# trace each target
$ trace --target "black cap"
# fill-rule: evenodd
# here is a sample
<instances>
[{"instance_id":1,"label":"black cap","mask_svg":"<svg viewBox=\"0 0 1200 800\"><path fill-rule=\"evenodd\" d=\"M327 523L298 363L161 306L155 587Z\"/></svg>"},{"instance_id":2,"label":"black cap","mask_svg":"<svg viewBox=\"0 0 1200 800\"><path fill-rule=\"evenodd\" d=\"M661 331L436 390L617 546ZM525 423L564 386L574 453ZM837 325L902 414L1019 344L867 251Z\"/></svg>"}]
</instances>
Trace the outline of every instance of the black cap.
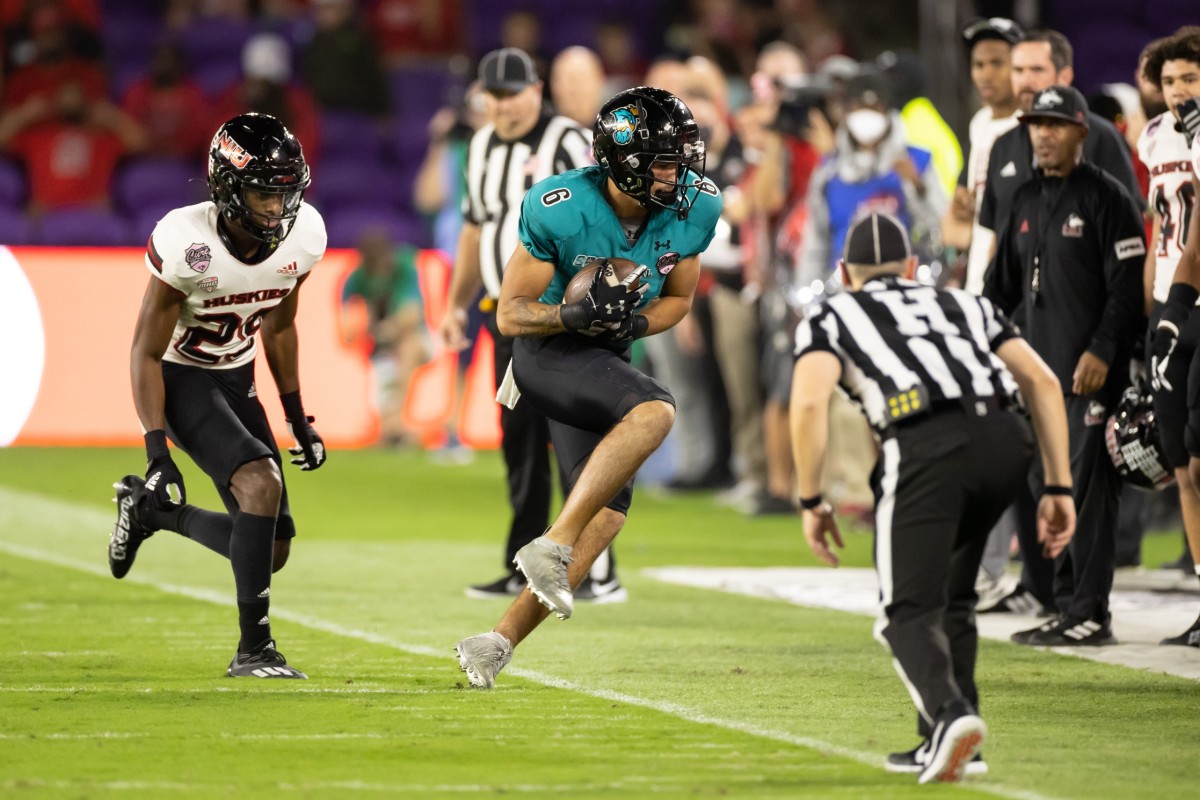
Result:
<instances>
[{"instance_id":1,"label":"black cap","mask_svg":"<svg viewBox=\"0 0 1200 800\"><path fill-rule=\"evenodd\" d=\"M844 92L844 98L846 102L856 101L864 105L881 105L890 108L890 95L887 80L881 73L870 67L863 68L847 82Z\"/></svg>"},{"instance_id":2,"label":"black cap","mask_svg":"<svg viewBox=\"0 0 1200 800\"><path fill-rule=\"evenodd\" d=\"M1031 109L1019 118L1022 123L1027 124L1038 119L1051 118L1061 119L1081 126L1087 130L1090 126L1087 102L1079 91L1070 86L1056 85L1047 88L1035 95Z\"/></svg>"},{"instance_id":3,"label":"black cap","mask_svg":"<svg viewBox=\"0 0 1200 800\"><path fill-rule=\"evenodd\" d=\"M872 212L861 217L852 224L846 238L843 258L846 264L853 266L873 266L906 260L912 254L907 233L903 225L892 215L881 212Z\"/></svg>"},{"instance_id":4,"label":"black cap","mask_svg":"<svg viewBox=\"0 0 1200 800\"><path fill-rule=\"evenodd\" d=\"M478 78L484 91L502 90L512 92L518 92L537 82L538 78L536 67L531 57L522 49L507 47L490 52L484 56L479 65Z\"/></svg>"},{"instance_id":5,"label":"black cap","mask_svg":"<svg viewBox=\"0 0 1200 800\"><path fill-rule=\"evenodd\" d=\"M979 41L989 39L1006 41L1011 45L1017 44L1025 34L1022 29L1015 21L1001 17L992 17L975 19L963 28L962 36L969 51Z\"/></svg>"}]
</instances>

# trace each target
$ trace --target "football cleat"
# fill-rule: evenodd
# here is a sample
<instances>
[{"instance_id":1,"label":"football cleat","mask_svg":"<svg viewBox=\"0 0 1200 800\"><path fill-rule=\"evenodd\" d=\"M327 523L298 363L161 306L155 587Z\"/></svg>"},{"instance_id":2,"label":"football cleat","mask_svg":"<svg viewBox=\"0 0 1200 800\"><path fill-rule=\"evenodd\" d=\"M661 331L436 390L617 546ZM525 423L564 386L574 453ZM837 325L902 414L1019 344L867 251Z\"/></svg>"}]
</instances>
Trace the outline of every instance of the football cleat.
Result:
<instances>
[{"instance_id":1,"label":"football cleat","mask_svg":"<svg viewBox=\"0 0 1200 800\"><path fill-rule=\"evenodd\" d=\"M913 750L889 754L885 763L886 771L896 773L918 773L923 771L928 760L930 745L928 738ZM966 775L973 776L988 774L988 767L981 753L976 753L975 757L968 762L964 770Z\"/></svg>"},{"instance_id":2,"label":"football cleat","mask_svg":"<svg viewBox=\"0 0 1200 800\"><path fill-rule=\"evenodd\" d=\"M114 500L118 506L118 516L108 543L108 561L112 575L118 579L124 578L131 568L139 548L143 541L153 535L154 531L147 528L141 523L137 507L146 493L144 478L134 475L128 475L112 485L116 492Z\"/></svg>"},{"instance_id":3,"label":"football cleat","mask_svg":"<svg viewBox=\"0 0 1200 800\"><path fill-rule=\"evenodd\" d=\"M1170 637L1164 639L1160 641L1160 645L1188 646L1193 647L1200 648L1200 619L1196 620L1191 627L1178 636Z\"/></svg>"},{"instance_id":4,"label":"football cleat","mask_svg":"<svg viewBox=\"0 0 1200 800\"><path fill-rule=\"evenodd\" d=\"M518 550L514 559L515 566L526 578L530 590L539 601L562 619L567 619L573 614L573 596L567 573L567 566L573 561L571 547L554 542L543 535Z\"/></svg>"},{"instance_id":5,"label":"football cleat","mask_svg":"<svg viewBox=\"0 0 1200 800\"><path fill-rule=\"evenodd\" d=\"M979 752L987 733L987 726L964 699L949 701L939 717L929 744L928 753L918 780L920 784L935 782L960 782L966 773L968 766Z\"/></svg>"},{"instance_id":6,"label":"football cleat","mask_svg":"<svg viewBox=\"0 0 1200 800\"><path fill-rule=\"evenodd\" d=\"M1034 630L1024 643L1029 645L1051 647L1103 646L1117 643L1109 624L1079 618L1061 617L1054 626Z\"/></svg>"},{"instance_id":7,"label":"football cleat","mask_svg":"<svg viewBox=\"0 0 1200 800\"><path fill-rule=\"evenodd\" d=\"M455 648L461 670L467 674L468 679L472 686L487 689L493 688L496 675L511 661L513 649L509 639L494 631L462 639Z\"/></svg>"},{"instance_id":8,"label":"football cleat","mask_svg":"<svg viewBox=\"0 0 1200 800\"><path fill-rule=\"evenodd\" d=\"M616 578L606 582L598 581L588 576L574 589L573 596L575 600L597 604L610 604L623 603L628 600L628 592Z\"/></svg>"},{"instance_id":9,"label":"football cleat","mask_svg":"<svg viewBox=\"0 0 1200 800\"><path fill-rule=\"evenodd\" d=\"M237 653L227 669L227 677L245 677L299 679L308 679L306 674L288 665L283 655L276 650L274 640L268 640L266 644L251 653Z\"/></svg>"},{"instance_id":10,"label":"football cleat","mask_svg":"<svg viewBox=\"0 0 1200 800\"><path fill-rule=\"evenodd\" d=\"M512 573L502 577L491 583L474 585L469 586L465 591L466 595L471 598L482 599L501 597L514 597L520 595L526 587L526 582L522 574Z\"/></svg>"}]
</instances>

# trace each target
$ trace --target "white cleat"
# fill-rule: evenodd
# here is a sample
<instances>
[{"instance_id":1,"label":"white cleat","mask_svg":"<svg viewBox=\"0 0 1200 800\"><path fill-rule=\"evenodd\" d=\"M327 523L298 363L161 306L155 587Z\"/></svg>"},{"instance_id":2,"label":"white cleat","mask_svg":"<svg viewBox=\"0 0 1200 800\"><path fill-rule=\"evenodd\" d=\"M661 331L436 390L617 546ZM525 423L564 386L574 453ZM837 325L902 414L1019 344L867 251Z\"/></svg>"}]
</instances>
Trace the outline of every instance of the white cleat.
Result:
<instances>
[{"instance_id":1,"label":"white cleat","mask_svg":"<svg viewBox=\"0 0 1200 800\"><path fill-rule=\"evenodd\" d=\"M513 649L508 639L499 633L492 631L463 639L455 647L461 670L465 672L472 686L487 689L493 688L496 675L511 661Z\"/></svg>"},{"instance_id":2,"label":"white cleat","mask_svg":"<svg viewBox=\"0 0 1200 800\"><path fill-rule=\"evenodd\" d=\"M518 550L513 561L519 571L524 574L530 590L537 599L560 619L568 619L572 616L574 597L568 580L567 567L573 561L571 547L554 542L543 535Z\"/></svg>"}]
</instances>

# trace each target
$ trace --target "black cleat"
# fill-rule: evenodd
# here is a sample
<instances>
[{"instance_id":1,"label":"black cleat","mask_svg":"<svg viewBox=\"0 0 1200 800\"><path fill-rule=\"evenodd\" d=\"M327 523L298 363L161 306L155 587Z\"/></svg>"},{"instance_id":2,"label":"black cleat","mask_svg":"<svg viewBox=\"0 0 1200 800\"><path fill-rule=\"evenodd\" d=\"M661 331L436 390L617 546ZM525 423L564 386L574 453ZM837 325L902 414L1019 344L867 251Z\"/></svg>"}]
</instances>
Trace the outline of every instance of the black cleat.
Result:
<instances>
[{"instance_id":1,"label":"black cleat","mask_svg":"<svg viewBox=\"0 0 1200 800\"><path fill-rule=\"evenodd\" d=\"M928 760L931 741L927 739L913 750L889 754L885 763L885 768L888 772L899 773L919 773L923 771ZM973 776L987 774L988 767L981 754L977 752L973 759L967 763L964 769L965 775Z\"/></svg>"},{"instance_id":2,"label":"black cleat","mask_svg":"<svg viewBox=\"0 0 1200 800\"><path fill-rule=\"evenodd\" d=\"M155 533L141 524L138 505L146 493L144 479L135 475L127 475L113 485L116 493L114 500L118 506L118 518L110 537L108 548L108 560L112 574L117 579L123 578L131 569L138 549L143 542Z\"/></svg>"},{"instance_id":3,"label":"black cleat","mask_svg":"<svg viewBox=\"0 0 1200 800\"><path fill-rule=\"evenodd\" d=\"M1069 617L1061 617L1052 624L1030 631L1027 639L1021 643L1035 646L1056 647L1103 646L1117 643L1109 624L1091 620Z\"/></svg>"},{"instance_id":4,"label":"black cleat","mask_svg":"<svg viewBox=\"0 0 1200 800\"><path fill-rule=\"evenodd\" d=\"M987 735L987 726L965 699L959 698L948 702L939 713L918 780L920 784L935 782L959 782L968 772L968 766L972 763Z\"/></svg>"},{"instance_id":5,"label":"black cleat","mask_svg":"<svg viewBox=\"0 0 1200 800\"><path fill-rule=\"evenodd\" d=\"M252 677L265 678L308 679L306 674L288 665L283 655L277 651L273 640L269 640L261 648L249 653L238 653L231 662L227 671L227 677Z\"/></svg>"},{"instance_id":6,"label":"black cleat","mask_svg":"<svg viewBox=\"0 0 1200 800\"><path fill-rule=\"evenodd\" d=\"M1160 645L1188 646L1193 647L1200 648L1200 619L1196 620L1191 627L1178 636L1170 637L1164 639L1160 641Z\"/></svg>"}]
</instances>

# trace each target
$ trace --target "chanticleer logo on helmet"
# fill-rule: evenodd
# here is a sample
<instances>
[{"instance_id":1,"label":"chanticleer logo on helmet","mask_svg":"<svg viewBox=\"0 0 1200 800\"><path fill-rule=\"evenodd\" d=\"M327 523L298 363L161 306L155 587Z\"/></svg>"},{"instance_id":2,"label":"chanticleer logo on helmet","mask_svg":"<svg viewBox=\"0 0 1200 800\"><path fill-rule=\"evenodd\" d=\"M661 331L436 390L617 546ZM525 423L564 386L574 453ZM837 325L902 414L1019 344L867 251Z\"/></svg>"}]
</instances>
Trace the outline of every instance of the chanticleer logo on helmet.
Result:
<instances>
[{"instance_id":1,"label":"chanticleer logo on helmet","mask_svg":"<svg viewBox=\"0 0 1200 800\"><path fill-rule=\"evenodd\" d=\"M612 131L613 141L619 145L626 145L632 142L634 133L637 128L640 115L640 109L633 105L615 109L612 113L615 120Z\"/></svg>"}]
</instances>

